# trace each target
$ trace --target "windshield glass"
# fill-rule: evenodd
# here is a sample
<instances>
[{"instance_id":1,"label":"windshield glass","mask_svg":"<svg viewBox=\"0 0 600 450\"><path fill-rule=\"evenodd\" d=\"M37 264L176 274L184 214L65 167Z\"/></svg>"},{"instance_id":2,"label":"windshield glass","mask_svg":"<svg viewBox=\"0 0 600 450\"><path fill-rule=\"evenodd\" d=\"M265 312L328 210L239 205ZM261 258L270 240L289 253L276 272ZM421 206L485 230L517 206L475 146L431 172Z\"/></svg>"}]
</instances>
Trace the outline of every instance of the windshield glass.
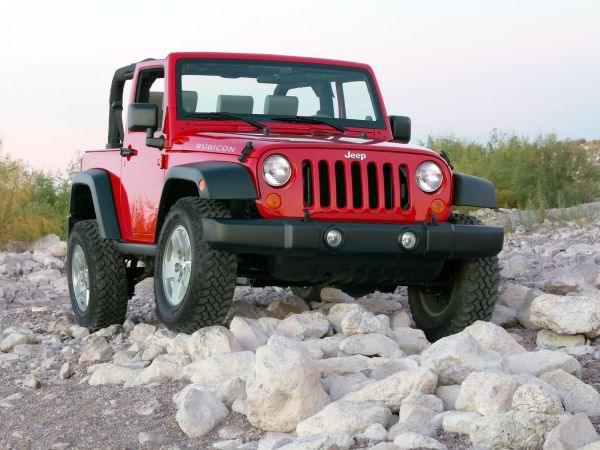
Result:
<instances>
[{"instance_id":1,"label":"windshield glass","mask_svg":"<svg viewBox=\"0 0 600 450\"><path fill-rule=\"evenodd\" d=\"M283 121L292 122L295 117L318 119L297 122L310 124L322 121L342 127L385 128L371 77L367 71L355 68L313 64L265 61L184 59L177 62L177 107L179 119L202 120L197 113L228 113L258 121Z\"/></svg>"}]
</instances>

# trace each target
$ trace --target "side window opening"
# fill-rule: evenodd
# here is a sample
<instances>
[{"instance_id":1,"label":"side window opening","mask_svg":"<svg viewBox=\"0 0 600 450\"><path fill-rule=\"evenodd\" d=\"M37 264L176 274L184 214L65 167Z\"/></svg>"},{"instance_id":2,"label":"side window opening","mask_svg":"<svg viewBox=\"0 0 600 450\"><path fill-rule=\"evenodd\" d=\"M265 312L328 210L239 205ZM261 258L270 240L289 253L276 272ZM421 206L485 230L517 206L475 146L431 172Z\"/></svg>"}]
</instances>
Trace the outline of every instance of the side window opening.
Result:
<instances>
[{"instance_id":1,"label":"side window opening","mask_svg":"<svg viewBox=\"0 0 600 450\"><path fill-rule=\"evenodd\" d=\"M138 82L135 97L135 103L151 103L157 105L158 109L158 130L162 130L163 118L164 90L164 72L163 68L157 69L152 68L141 71L138 77Z\"/></svg>"}]
</instances>

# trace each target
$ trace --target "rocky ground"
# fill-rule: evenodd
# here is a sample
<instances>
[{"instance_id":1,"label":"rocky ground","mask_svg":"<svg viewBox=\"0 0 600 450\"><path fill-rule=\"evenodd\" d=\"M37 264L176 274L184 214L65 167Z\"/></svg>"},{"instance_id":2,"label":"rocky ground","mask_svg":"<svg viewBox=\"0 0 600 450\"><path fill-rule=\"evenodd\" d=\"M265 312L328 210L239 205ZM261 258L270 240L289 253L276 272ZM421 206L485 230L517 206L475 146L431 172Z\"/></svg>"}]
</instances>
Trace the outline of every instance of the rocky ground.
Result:
<instances>
[{"instance_id":1,"label":"rocky ground","mask_svg":"<svg viewBox=\"0 0 600 450\"><path fill-rule=\"evenodd\" d=\"M152 279L141 282L129 306L126 322L92 333L73 322L64 273L65 245L50 235L26 249L13 242L0 255L0 448L112 448L327 449L372 448L384 450L415 448L450 449L600 449L600 238L600 225L582 220L575 224L546 221L536 233L527 233L523 226L507 236L502 258L502 292L491 323L478 322L465 331L432 344L412 325L404 288L390 294L377 292L356 300L335 289L323 289L322 302L308 305L285 289L238 287L227 327L208 327L189 335L171 333L159 324L153 306Z\"/></svg>"}]
</instances>

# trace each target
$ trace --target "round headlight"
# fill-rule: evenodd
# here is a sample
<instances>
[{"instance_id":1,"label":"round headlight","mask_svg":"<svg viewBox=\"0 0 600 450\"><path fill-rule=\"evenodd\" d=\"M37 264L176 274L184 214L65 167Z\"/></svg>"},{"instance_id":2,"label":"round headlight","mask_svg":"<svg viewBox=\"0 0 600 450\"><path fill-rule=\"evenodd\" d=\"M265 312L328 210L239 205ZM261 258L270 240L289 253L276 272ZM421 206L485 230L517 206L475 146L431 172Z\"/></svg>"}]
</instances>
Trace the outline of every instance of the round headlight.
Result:
<instances>
[{"instance_id":1,"label":"round headlight","mask_svg":"<svg viewBox=\"0 0 600 450\"><path fill-rule=\"evenodd\" d=\"M284 185L290 180L291 174L291 166L289 161L282 155L272 155L265 159L263 166L263 177L268 184L274 187L279 187Z\"/></svg>"},{"instance_id":2,"label":"round headlight","mask_svg":"<svg viewBox=\"0 0 600 450\"><path fill-rule=\"evenodd\" d=\"M443 174L441 168L435 162L427 161L418 166L416 173L416 178L417 184L422 191L429 193L436 191L441 186L443 179Z\"/></svg>"}]
</instances>

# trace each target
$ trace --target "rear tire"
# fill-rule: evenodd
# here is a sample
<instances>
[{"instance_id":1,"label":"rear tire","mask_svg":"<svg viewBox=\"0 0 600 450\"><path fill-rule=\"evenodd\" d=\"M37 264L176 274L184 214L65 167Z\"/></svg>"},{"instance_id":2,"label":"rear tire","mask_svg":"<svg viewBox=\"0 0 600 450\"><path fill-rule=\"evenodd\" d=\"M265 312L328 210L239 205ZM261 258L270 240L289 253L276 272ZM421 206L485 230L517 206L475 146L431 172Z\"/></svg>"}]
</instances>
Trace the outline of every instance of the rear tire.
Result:
<instances>
[{"instance_id":1,"label":"rear tire","mask_svg":"<svg viewBox=\"0 0 600 450\"><path fill-rule=\"evenodd\" d=\"M408 287L408 298L413 318L417 327L423 330L431 342L446 336L457 333L477 320L482 320L486 321L490 319L498 296L499 272L498 258L494 256L472 260L448 261L440 277L433 286L413 287ZM448 222L456 224L481 225L481 221L471 216L459 214L451 214Z\"/></svg>"},{"instance_id":2,"label":"rear tire","mask_svg":"<svg viewBox=\"0 0 600 450\"><path fill-rule=\"evenodd\" d=\"M213 249L203 240L202 218L229 218L230 214L223 204L194 197L186 197L177 201L168 213L160 235L157 255L155 261L155 295L158 315L168 328L174 331L192 333L202 327L217 324L222 324L231 304L236 283L237 261L235 254Z\"/></svg>"},{"instance_id":3,"label":"rear tire","mask_svg":"<svg viewBox=\"0 0 600 450\"><path fill-rule=\"evenodd\" d=\"M107 240L100 237L96 220L86 220L75 223L69 237L67 256L67 271L68 287L75 318L78 324L87 328L92 332L114 324L123 324L127 312L128 289L125 262L121 254L115 250L112 241Z\"/></svg>"}]
</instances>

